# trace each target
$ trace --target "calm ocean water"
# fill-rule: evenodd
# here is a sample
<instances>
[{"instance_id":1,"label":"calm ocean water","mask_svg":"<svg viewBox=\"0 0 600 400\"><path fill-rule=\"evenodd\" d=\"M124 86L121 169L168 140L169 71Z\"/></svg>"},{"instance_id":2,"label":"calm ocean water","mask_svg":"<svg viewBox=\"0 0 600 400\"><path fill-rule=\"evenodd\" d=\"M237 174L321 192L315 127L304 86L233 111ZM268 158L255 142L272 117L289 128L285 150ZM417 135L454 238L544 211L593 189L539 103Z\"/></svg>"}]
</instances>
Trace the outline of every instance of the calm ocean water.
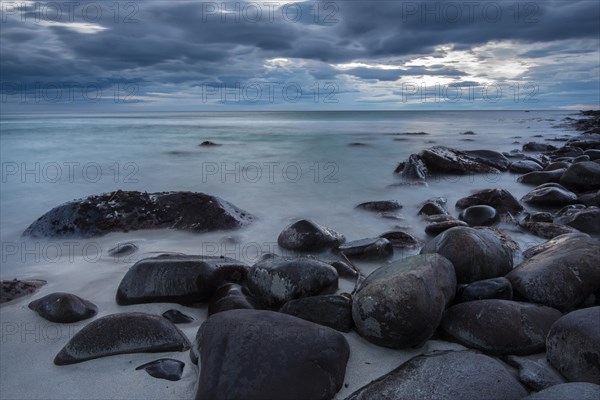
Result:
<instances>
[{"instance_id":1,"label":"calm ocean water","mask_svg":"<svg viewBox=\"0 0 600 400\"><path fill-rule=\"evenodd\" d=\"M532 140L540 141L570 132L552 126L574 112L560 111L512 111L406 112L224 112L69 115L3 115L0 123L1 133L2 187L0 203L1 235L3 250L1 275L7 278L28 273L28 267L43 266L52 256L43 254L45 244L41 245L41 259L21 249L15 251L14 244L21 246L19 235L35 219L54 206L73 199L118 189L148 191L191 190L217 195L256 215L257 222L242 230L201 235L169 231L115 233L94 242L103 251L118 241L133 239L143 243L142 250L218 253L237 257L252 262L258 252L272 250L278 234L285 225L297 218L310 218L341 231L350 240L377 235L399 226L424 239L423 223L416 215L417 203L434 196L447 196L451 210L455 200L475 190L490 187L504 187L520 197L528 191L528 187L515 183L516 175L504 174L497 177L450 177L430 181L428 187L386 187L400 181L392 172L398 163L412 153L436 144L465 149L488 149L508 151ZM401 219L388 219L352 209L361 201L395 199L404 205ZM393 134L424 131L429 136L398 136ZM205 139L223 145L214 147L198 147ZM467 130L474 131L477 135L460 135Z\"/></svg>"}]
</instances>

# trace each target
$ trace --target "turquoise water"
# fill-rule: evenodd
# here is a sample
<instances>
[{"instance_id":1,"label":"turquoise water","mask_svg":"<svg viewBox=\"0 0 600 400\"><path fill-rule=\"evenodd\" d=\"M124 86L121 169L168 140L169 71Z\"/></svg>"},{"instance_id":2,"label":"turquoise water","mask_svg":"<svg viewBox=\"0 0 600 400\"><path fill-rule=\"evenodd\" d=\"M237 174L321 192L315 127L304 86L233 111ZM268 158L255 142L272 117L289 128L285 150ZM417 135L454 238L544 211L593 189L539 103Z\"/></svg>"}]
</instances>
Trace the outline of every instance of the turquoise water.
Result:
<instances>
[{"instance_id":1,"label":"turquoise water","mask_svg":"<svg viewBox=\"0 0 600 400\"><path fill-rule=\"evenodd\" d=\"M432 196L447 196L450 203L474 190L489 187L505 187L519 197L527 192L528 187L515 183L516 175L504 174L499 177L450 177L430 181L428 187L387 188L400 180L392 172L398 163L412 153L436 144L465 149L512 150L531 140L540 141L570 132L552 126L574 112L558 111L473 111L403 112L278 112L156 113L74 115L29 114L25 115L3 115L0 123L1 133L2 188L0 201L1 233L2 243L18 243L21 232L38 217L54 206L73 199L118 189L148 191L191 190L217 195L256 215L257 222L244 230L228 233L194 235L169 231L116 234L101 239L103 247L124 239L145 240L161 250L197 252L204 241L220 243L224 237L233 234L239 242L273 243L281 229L296 218L310 218L339 230L351 240L372 236L399 226L424 239L423 223L416 215L416 204ZM404 205L401 220L386 219L352 209L361 201L395 199ZM2 273L30 264L3 255ZM395 133L423 131L430 134L425 136L399 136ZM216 147L199 147L205 139L221 145ZM468 130L476 132L475 136L459 135ZM349 146L357 141L365 146ZM270 245L261 245L262 251Z\"/></svg>"}]
</instances>

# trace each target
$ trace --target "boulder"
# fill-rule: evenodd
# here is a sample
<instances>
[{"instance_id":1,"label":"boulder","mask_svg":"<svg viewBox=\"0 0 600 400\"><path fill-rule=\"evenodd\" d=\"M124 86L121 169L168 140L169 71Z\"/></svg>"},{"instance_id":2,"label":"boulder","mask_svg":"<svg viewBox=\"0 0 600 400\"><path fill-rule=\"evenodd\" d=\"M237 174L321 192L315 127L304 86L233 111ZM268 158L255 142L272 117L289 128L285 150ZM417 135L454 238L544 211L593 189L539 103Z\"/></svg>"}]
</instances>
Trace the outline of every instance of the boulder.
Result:
<instances>
[{"instance_id":1,"label":"boulder","mask_svg":"<svg viewBox=\"0 0 600 400\"><path fill-rule=\"evenodd\" d=\"M352 313L357 332L364 338L377 345L393 348L405 348L422 344L431 337L440 322L442 314L447 305L453 300L456 288L456 280L452 264L445 257L435 254L413 256L381 267L369 275L362 283L353 298Z\"/></svg>"},{"instance_id":2,"label":"boulder","mask_svg":"<svg viewBox=\"0 0 600 400\"><path fill-rule=\"evenodd\" d=\"M68 237L85 238L101 236L110 232L125 232L146 229L171 228L195 232L203 232L237 228L248 224L254 219L252 215L217 197L195 192L171 192L147 193L120 190L110 193L90 196L84 199L76 200L58 206L46 213L33 223L24 231L23 236L36 238L41 237Z\"/></svg>"},{"instance_id":3,"label":"boulder","mask_svg":"<svg viewBox=\"0 0 600 400\"><path fill-rule=\"evenodd\" d=\"M419 241L414 237L406 232L398 231L390 231L386 232L378 237L386 239L391 243L393 247L403 248L407 248L414 247L419 245Z\"/></svg>"},{"instance_id":4,"label":"boulder","mask_svg":"<svg viewBox=\"0 0 600 400\"><path fill-rule=\"evenodd\" d=\"M344 294L340 295L324 295L307 297L288 301L278 312L287 314L344 332L349 332L353 326L352 313L352 299L350 295Z\"/></svg>"},{"instance_id":5,"label":"boulder","mask_svg":"<svg viewBox=\"0 0 600 400\"><path fill-rule=\"evenodd\" d=\"M505 277L503 277L488 279L474 282L458 289L456 303L478 300L491 299L499 299L512 300L513 294L511 283Z\"/></svg>"},{"instance_id":6,"label":"boulder","mask_svg":"<svg viewBox=\"0 0 600 400\"><path fill-rule=\"evenodd\" d=\"M498 169L480 161L475 157L470 156L464 152L442 146L436 146L422 150L420 155L430 171L447 174L448 173L464 174L471 173L499 173Z\"/></svg>"},{"instance_id":7,"label":"boulder","mask_svg":"<svg viewBox=\"0 0 600 400\"><path fill-rule=\"evenodd\" d=\"M531 160L518 160L511 163L508 169L514 173L527 173L536 171L540 171L544 168L539 164Z\"/></svg>"},{"instance_id":8,"label":"boulder","mask_svg":"<svg viewBox=\"0 0 600 400\"><path fill-rule=\"evenodd\" d=\"M553 186L539 187L534 189L527 194L522 199L525 203L541 206L560 207L577 202L577 196L576 194L565 189Z\"/></svg>"},{"instance_id":9,"label":"boulder","mask_svg":"<svg viewBox=\"0 0 600 400\"><path fill-rule=\"evenodd\" d=\"M554 367L570 381L600 383L600 305L571 312L558 320L551 328L547 336L547 358Z\"/></svg>"},{"instance_id":10,"label":"boulder","mask_svg":"<svg viewBox=\"0 0 600 400\"><path fill-rule=\"evenodd\" d=\"M323 400L332 399L342 386L349 354L349 346L344 336L335 330L288 315L270 311L248 310L230 310L213 315L200 327L191 354L194 364L200 359L200 373L195 400L227 399L254 400L273 399L304 400L308 399Z\"/></svg>"},{"instance_id":11,"label":"boulder","mask_svg":"<svg viewBox=\"0 0 600 400\"><path fill-rule=\"evenodd\" d=\"M254 309L255 305L251 298L244 293L243 287L238 284L233 283L229 283L220 287L216 290L209 303L208 308L208 314L209 316L217 313L234 309Z\"/></svg>"},{"instance_id":12,"label":"boulder","mask_svg":"<svg viewBox=\"0 0 600 400\"><path fill-rule=\"evenodd\" d=\"M179 360L171 359L160 359L142 365L137 367L136 370L144 370L151 376L155 378L168 380L171 381L180 381L185 364Z\"/></svg>"},{"instance_id":13,"label":"boulder","mask_svg":"<svg viewBox=\"0 0 600 400\"><path fill-rule=\"evenodd\" d=\"M462 211L459 215L459 219L466 222L469 226L486 226L494 224L498 219L498 214L494 208L486 205L478 205L469 207Z\"/></svg>"},{"instance_id":14,"label":"boulder","mask_svg":"<svg viewBox=\"0 0 600 400\"><path fill-rule=\"evenodd\" d=\"M519 226L524 229L536 236L547 239L551 239L556 237L567 234L575 233L580 232L576 229L568 226L545 222L530 222L525 220L519 222Z\"/></svg>"},{"instance_id":15,"label":"boulder","mask_svg":"<svg viewBox=\"0 0 600 400\"><path fill-rule=\"evenodd\" d=\"M517 180L517 182L525 184L538 185L553 182L558 183L565 169L555 169L557 170L545 171L536 171L527 173L521 176Z\"/></svg>"},{"instance_id":16,"label":"boulder","mask_svg":"<svg viewBox=\"0 0 600 400\"><path fill-rule=\"evenodd\" d=\"M47 282L43 280L19 280L15 279L13 280L0 280L0 304L11 301L20 297L36 292L40 287L44 286Z\"/></svg>"},{"instance_id":17,"label":"boulder","mask_svg":"<svg viewBox=\"0 0 600 400\"><path fill-rule=\"evenodd\" d=\"M496 299L472 301L454 305L445 312L441 324L441 329L450 339L470 348L476 349L490 354L499 355L513 354L518 355L534 354L545 350L546 342L546 336L552 324L562 316L561 312L552 308L526 303Z\"/></svg>"},{"instance_id":18,"label":"boulder","mask_svg":"<svg viewBox=\"0 0 600 400\"><path fill-rule=\"evenodd\" d=\"M349 242L348 242L338 247L338 250L348 256L346 257L363 260L374 260L387 258L393 255L393 246L386 238L368 238Z\"/></svg>"},{"instance_id":19,"label":"boulder","mask_svg":"<svg viewBox=\"0 0 600 400\"><path fill-rule=\"evenodd\" d=\"M591 383L578 382L574 383L565 383L553 386L536 393L531 394L523 398L522 400L565 400L569 399L586 400L598 400L600 397L600 385Z\"/></svg>"},{"instance_id":20,"label":"boulder","mask_svg":"<svg viewBox=\"0 0 600 400\"><path fill-rule=\"evenodd\" d=\"M330 228L318 224L310 220L301 220L287 226L280 234L278 238L278 245L286 249L301 251L317 251L334 248L345 242L345 237L340 233Z\"/></svg>"},{"instance_id":21,"label":"boulder","mask_svg":"<svg viewBox=\"0 0 600 400\"><path fill-rule=\"evenodd\" d=\"M499 170L500 171L507 171L510 161L501 153L490 150L468 150L463 152L469 157L480 163L486 164Z\"/></svg>"},{"instance_id":22,"label":"boulder","mask_svg":"<svg viewBox=\"0 0 600 400\"><path fill-rule=\"evenodd\" d=\"M433 236L436 236L452 228L457 227L465 227L469 225L465 222L457 219L451 218L446 220L437 222L429 223L431 224L426 225L425 230L426 234Z\"/></svg>"},{"instance_id":23,"label":"boulder","mask_svg":"<svg viewBox=\"0 0 600 400\"><path fill-rule=\"evenodd\" d=\"M227 282L241 282L245 280L249 267L242 262L229 258L208 256L163 254L155 257L140 260L130 268L122 280L118 288L116 298L118 304L123 305L158 302L169 302L187 305L207 301L218 287Z\"/></svg>"},{"instance_id":24,"label":"boulder","mask_svg":"<svg viewBox=\"0 0 600 400\"><path fill-rule=\"evenodd\" d=\"M260 261L252 266L248 275L247 284L248 290L255 299L266 306L279 308L287 302L294 299L322 294L329 294L335 292L338 286L338 274L335 268L329 264L307 257L300 257L288 259L281 257L277 257Z\"/></svg>"},{"instance_id":25,"label":"boulder","mask_svg":"<svg viewBox=\"0 0 600 400\"><path fill-rule=\"evenodd\" d=\"M510 280L515 294L530 302L542 304L564 311L568 311L574 306L584 300L596 290L600 288L600 241L585 236L575 235L565 235L544 246L542 251L536 253L507 274L506 278Z\"/></svg>"},{"instance_id":26,"label":"boulder","mask_svg":"<svg viewBox=\"0 0 600 400\"><path fill-rule=\"evenodd\" d=\"M581 162L573 164L565 171L560 180L561 184L567 187L582 190L589 190L600 189L600 164L592 161L585 162Z\"/></svg>"},{"instance_id":27,"label":"boulder","mask_svg":"<svg viewBox=\"0 0 600 400\"><path fill-rule=\"evenodd\" d=\"M494 278L503 276L511 270L513 265L513 250L509 244L494 231L486 228L478 229L467 227L454 227L440 234L425 244L420 254L433 253L439 253L452 262L455 270L458 283L469 283L485 279Z\"/></svg>"},{"instance_id":28,"label":"boulder","mask_svg":"<svg viewBox=\"0 0 600 400\"><path fill-rule=\"evenodd\" d=\"M41 316L47 320L60 323L69 323L76 322L93 317L97 312L97 306L89 301L72 294L60 292L55 292L33 301L28 306L30 309L35 311Z\"/></svg>"},{"instance_id":29,"label":"boulder","mask_svg":"<svg viewBox=\"0 0 600 400\"><path fill-rule=\"evenodd\" d=\"M523 151L530 152L539 152L552 151L558 149L554 146L549 144L543 143L530 142L523 145Z\"/></svg>"},{"instance_id":30,"label":"boulder","mask_svg":"<svg viewBox=\"0 0 600 400\"><path fill-rule=\"evenodd\" d=\"M529 388L533 390L542 390L552 386L562 384L566 382L565 378L552 367L546 359L545 353L542 353L542 358L535 359L513 355L509 356L504 359L509 365L519 369L519 380Z\"/></svg>"},{"instance_id":31,"label":"boulder","mask_svg":"<svg viewBox=\"0 0 600 400\"><path fill-rule=\"evenodd\" d=\"M459 199L456 203L456 207L462 209L472 206L481 205L493 206L499 214L505 214L507 213L516 214L523 210L522 206L519 202L511 193L504 189L485 189L467 197Z\"/></svg>"},{"instance_id":32,"label":"boulder","mask_svg":"<svg viewBox=\"0 0 600 400\"><path fill-rule=\"evenodd\" d=\"M554 220L555 223L562 224L572 227L582 232L593 234L600 234L600 208L590 207L576 212L572 214L559 217Z\"/></svg>"},{"instance_id":33,"label":"boulder","mask_svg":"<svg viewBox=\"0 0 600 400\"><path fill-rule=\"evenodd\" d=\"M194 318L175 309L169 309L162 314L162 316L170 321L175 324L181 324L190 323L194 321Z\"/></svg>"},{"instance_id":34,"label":"boulder","mask_svg":"<svg viewBox=\"0 0 600 400\"><path fill-rule=\"evenodd\" d=\"M392 211L401 209L403 207L397 201L393 200L385 200L383 201L371 201L362 203L356 206L356 208L365 210L369 211L380 212Z\"/></svg>"},{"instance_id":35,"label":"boulder","mask_svg":"<svg viewBox=\"0 0 600 400\"><path fill-rule=\"evenodd\" d=\"M95 320L76 333L56 356L53 364L64 365L77 363L92 359L113 355L146 352L151 353L173 351L186 351L191 347L187 338L176 326L166 319L160 316L136 312L107 315Z\"/></svg>"},{"instance_id":36,"label":"boulder","mask_svg":"<svg viewBox=\"0 0 600 400\"><path fill-rule=\"evenodd\" d=\"M513 377L501 363L488 356L472 351L445 351L431 354L418 356L403 364L398 368L361 388L349 396L345 400L371 400L375 399L406 400L421 399L444 400L477 400L486 399L509 400L519 400L528 393L523 386Z\"/></svg>"}]
</instances>

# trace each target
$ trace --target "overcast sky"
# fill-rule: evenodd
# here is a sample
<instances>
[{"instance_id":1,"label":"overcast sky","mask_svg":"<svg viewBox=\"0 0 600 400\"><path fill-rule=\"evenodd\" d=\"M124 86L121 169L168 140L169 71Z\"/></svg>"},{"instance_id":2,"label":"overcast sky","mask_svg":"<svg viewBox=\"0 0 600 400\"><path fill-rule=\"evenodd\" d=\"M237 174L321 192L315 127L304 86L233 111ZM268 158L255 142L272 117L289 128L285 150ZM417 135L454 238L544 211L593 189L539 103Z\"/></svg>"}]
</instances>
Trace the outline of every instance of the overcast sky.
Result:
<instances>
[{"instance_id":1,"label":"overcast sky","mask_svg":"<svg viewBox=\"0 0 600 400\"><path fill-rule=\"evenodd\" d=\"M446 109L519 109L598 108L600 88L600 0L479 1L316 1L305 2L273 1L240 2L159 1L65 1L47 2L2 0L1 33L2 111L47 111L227 110Z\"/></svg>"}]
</instances>

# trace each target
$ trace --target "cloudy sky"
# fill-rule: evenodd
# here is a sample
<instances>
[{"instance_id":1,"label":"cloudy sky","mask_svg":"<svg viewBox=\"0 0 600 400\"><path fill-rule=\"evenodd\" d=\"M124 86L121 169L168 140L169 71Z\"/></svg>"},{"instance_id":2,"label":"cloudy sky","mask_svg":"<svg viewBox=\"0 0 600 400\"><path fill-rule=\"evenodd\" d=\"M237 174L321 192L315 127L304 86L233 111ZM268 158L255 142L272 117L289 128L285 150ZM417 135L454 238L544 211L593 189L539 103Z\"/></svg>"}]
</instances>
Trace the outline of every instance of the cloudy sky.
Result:
<instances>
[{"instance_id":1,"label":"cloudy sky","mask_svg":"<svg viewBox=\"0 0 600 400\"><path fill-rule=\"evenodd\" d=\"M89 110L94 111L178 110L247 110L480 109L511 109L598 108L600 88L600 2L596 0L478 1L380 1L352 0L295 2L285 1L220 2L170 1L1 1L1 90L3 111Z\"/></svg>"}]
</instances>

